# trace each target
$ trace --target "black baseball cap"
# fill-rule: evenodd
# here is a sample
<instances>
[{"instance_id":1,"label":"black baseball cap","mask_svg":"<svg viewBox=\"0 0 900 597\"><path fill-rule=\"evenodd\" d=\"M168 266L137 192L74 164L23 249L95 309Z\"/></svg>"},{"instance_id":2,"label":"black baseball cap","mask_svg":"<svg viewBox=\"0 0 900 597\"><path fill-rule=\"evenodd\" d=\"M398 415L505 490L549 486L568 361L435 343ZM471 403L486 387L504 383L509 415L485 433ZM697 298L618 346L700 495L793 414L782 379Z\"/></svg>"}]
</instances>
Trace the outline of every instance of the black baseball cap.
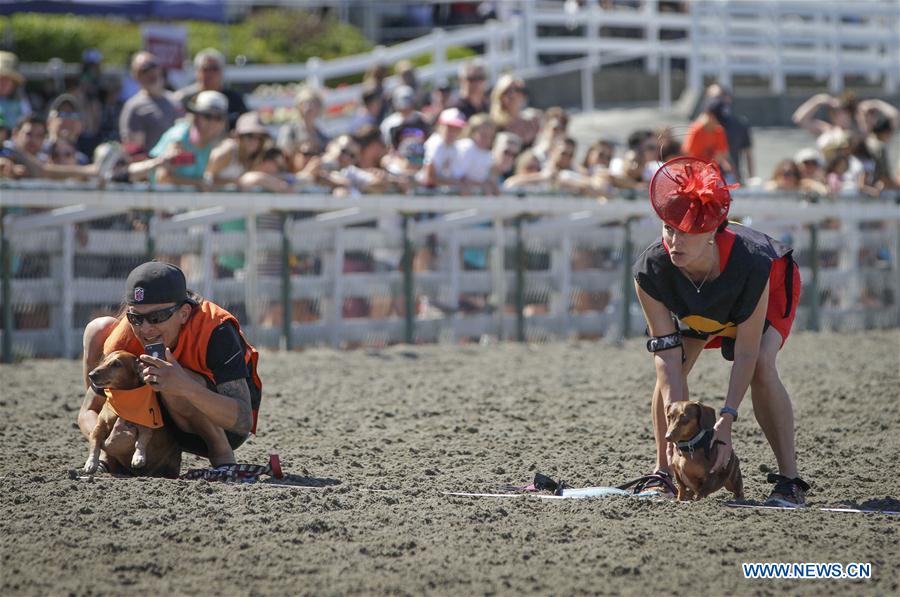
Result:
<instances>
[{"instance_id":1,"label":"black baseball cap","mask_svg":"<svg viewBox=\"0 0 900 597\"><path fill-rule=\"evenodd\" d=\"M185 276L181 269L174 265L167 263L154 261L141 264L130 272L126 281L125 302L130 305L176 303L180 304L186 302L196 305L196 302L187 291Z\"/></svg>"}]
</instances>

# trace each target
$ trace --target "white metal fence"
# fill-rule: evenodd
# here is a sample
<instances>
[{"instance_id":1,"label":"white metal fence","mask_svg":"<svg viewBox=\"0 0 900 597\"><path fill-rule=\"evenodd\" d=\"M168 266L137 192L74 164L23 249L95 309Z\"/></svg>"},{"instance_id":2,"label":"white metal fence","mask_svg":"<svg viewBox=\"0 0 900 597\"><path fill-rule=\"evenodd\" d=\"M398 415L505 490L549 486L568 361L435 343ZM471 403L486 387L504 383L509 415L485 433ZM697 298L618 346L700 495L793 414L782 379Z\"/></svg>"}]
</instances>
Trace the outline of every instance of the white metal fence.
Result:
<instances>
[{"instance_id":1,"label":"white metal fence","mask_svg":"<svg viewBox=\"0 0 900 597\"><path fill-rule=\"evenodd\" d=\"M228 66L225 75L228 82L263 85L250 99L251 108L291 108L294 98L277 88L266 88L265 83L303 82L322 87L327 80L363 73L377 63L390 64L428 54L431 63L416 70L420 81L430 83L445 82L455 77L460 61L448 58L448 49L454 46L480 46L491 81L507 70L533 77L565 70L582 72L582 108L593 110L593 74L608 65L641 59L647 72L660 74L660 103L667 108L671 102L671 73L673 60L681 60L687 70L689 87L698 91L708 76L730 85L736 76L751 75L768 81L773 94L784 93L789 76L800 76L819 81L835 94L844 88L847 77L863 77L889 94L897 93L900 79L900 3L896 0L813 1L799 0L696 0L683 3L687 12L662 11L658 0L643 0L633 7L618 5L605 9L599 0L586 0L581 4L539 0L511 0L500 5L508 19L447 31L438 29L420 38L388 47L378 46L372 52L325 61L312 57L305 64ZM324 89L326 107L337 107L360 101L361 84ZM23 65L23 70L32 78L77 73L78 66L56 63ZM545 65L562 59L562 65ZM387 85L397 84L391 77Z\"/></svg>"},{"instance_id":2,"label":"white metal fence","mask_svg":"<svg viewBox=\"0 0 900 597\"><path fill-rule=\"evenodd\" d=\"M635 60L643 60L646 71L660 74L660 100L665 108L671 103L671 71L674 58L682 60L687 70L689 87L699 91L708 76L730 86L735 76L751 75L768 81L773 94L785 93L788 76L802 76L823 82L833 94L843 90L847 77L863 77L889 94L897 93L900 76L900 3L895 0L820 1L730 0L698 0L685 3L687 12L661 11L657 0L644 0L634 9L626 7L604 8L598 0L587 0L573 12L563 8L571 3L525 0L515 3L515 12L507 20L446 32L437 30L419 39L366 54L323 62L314 58L303 65L229 67L226 77L238 82L306 81L316 85L329 78L362 73L376 63L389 64L424 53L431 55L431 63L416 73L426 82L444 81L454 77L459 62L447 59L447 49L452 46L482 45L491 81L505 69L536 76L561 69L542 65L548 61L568 60L564 68L582 72L582 105L585 110L594 109L592 75L606 65ZM361 93L358 85L327 91L326 104L334 105L356 100ZM261 98L270 104L289 106L293 98Z\"/></svg>"},{"instance_id":3,"label":"white metal fence","mask_svg":"<svg viewBox=\"0 0 900 597\"><path fill-rule=\"evenodd\" d=\"M28 190L1 188L4 231L4 342L15 354L78 356L82 328L91 317L117 309L127 271L150 256L177 261L186 271L191 287L238 314L254 342L262 346L379 345L401 341L453 341L464 338L543 339L581 335L614 339L643 332L643 320L631 293L630 266L637 253L660 232L645 200L608 202L554 197L492 198L373 196L339 200L327 195L276 195L256 193L191 193L116 191ZM860 329L900 325L898 258L899 206L893 202L847 199L812 204L795 197L755 197L737 194L731 214L794 246L805 287L796 325L800 328Z\"/></svg>"}]
</instances>

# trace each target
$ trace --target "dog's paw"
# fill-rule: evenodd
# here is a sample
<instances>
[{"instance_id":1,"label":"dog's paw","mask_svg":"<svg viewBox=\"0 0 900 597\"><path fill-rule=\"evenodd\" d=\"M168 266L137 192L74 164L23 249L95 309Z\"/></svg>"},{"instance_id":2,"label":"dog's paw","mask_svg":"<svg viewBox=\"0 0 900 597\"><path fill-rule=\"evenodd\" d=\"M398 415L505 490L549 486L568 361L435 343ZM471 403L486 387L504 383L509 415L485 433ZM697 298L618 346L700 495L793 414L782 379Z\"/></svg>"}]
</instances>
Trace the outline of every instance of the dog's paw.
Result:
<instances>
[{"instance_id":1,"label":"dog's paw","mask_svg":"<svg viewBox=\"0 0 900 597\"><path fill-rule=\"evenodd\" d=\"M146 463L146 456L136 451L133 455L131 462L131 467L137 469L144 467Z\"/></svg>"},{"instance_id":2,"label":"dog's paw","mask_svg":"<svg viewBox=\"0 0 900 597\"><path fill-rule=\"evenodd\" d=\"M94 474L97 470L99 465L99 460L91 459L87 460L83 469L84 473L90 475Z\"/></svg>"}]
</instances>

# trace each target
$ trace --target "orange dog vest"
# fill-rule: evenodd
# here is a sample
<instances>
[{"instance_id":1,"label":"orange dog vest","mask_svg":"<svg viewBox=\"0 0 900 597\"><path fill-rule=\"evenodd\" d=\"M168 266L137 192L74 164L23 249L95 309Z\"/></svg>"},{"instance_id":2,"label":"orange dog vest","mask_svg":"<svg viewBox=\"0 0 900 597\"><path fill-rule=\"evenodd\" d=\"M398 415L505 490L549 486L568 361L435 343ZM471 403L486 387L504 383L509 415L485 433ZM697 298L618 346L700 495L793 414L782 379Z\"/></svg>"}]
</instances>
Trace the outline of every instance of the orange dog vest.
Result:
<instances>
[{"instance_id":1,"label":"orange dog vest","mask_svg":"<svg viewBox=\"0 0 900 597\"><path fill-rule=\"evenodd\" d=\"M146 384L138 388L130 390L119 390L104 389L108 403L118 416L130 422L150 428L159 428L164 426L156 393L150 385Z\"/></svg>"},{"instance_id":2,"label":"orange dog vest","mask_svg":"<svg viewBox=\"0 0 900 597\"><path fill-rule=\"evenodd\" d=\"M226 310L207 300L203 300L193 310L188 320L181 329L173 355L182 367L200 373L212 381L213 375L206 362L206 354L210 337L216 328L227 321L231 322L237 330L245 347L244 359L251 374L251 378L255 386L261 391L262 384L257 372L258 352L245 338L236 318ZM126 318L122 316L104 343L103 353L107 355L116 350L126 350L137 355L144 353L144 348L138 340ZM252 405L253 424L251 432L255 434L260 400L254 399Z\"/></svg>"}]
</instances>

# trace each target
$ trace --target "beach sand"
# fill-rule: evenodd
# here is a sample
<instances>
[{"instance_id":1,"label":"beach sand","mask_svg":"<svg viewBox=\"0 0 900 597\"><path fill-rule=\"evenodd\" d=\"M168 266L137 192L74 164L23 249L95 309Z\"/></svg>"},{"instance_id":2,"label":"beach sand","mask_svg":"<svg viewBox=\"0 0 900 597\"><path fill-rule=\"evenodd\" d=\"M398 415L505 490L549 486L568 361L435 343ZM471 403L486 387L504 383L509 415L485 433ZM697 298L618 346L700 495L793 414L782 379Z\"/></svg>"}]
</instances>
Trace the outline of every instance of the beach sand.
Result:
<instances>
[{"instance_id":1,"label":"beach sand","mask_svg":"<svg viewBox=\"0 0 900 597\"><path fill-rule=\"evenodd\" d=\"M588 500L476 499L444 496L443 491L496 491L505 484L527 484L538 471L577 486L618 484L651 470L654 461L648 404L655 372L643 340L633 339L620 348L590 341L533 345L396 346L381 350L262 353L264 392L258 435L236 453L240 462L265 464L269 450L279 453L296 486L244 485L157 479L70 479L69 470L83 465L88 449L74 422L81 401L79 361L33 360L0 368L0 506L0 592L5 595L237 594L667 594L754 595L897 594L900 589L900 516L822 512L743 510L724 507L730 494L722 492L695 504L613 497ZM791 337L779 359L783 380L795 403L798 453L801 475L813 484L809 505L900 509L900 359L900 330L854 334L798 333ZM749 393L733 430L749 500L767 496L766 472L774 469L774 458L754 418ZM870 562L871 580L745 580L741 562ZM720 407L730 369L717 352L706 351L692 374L692 397ZM188 456L182 468L202 466L202 460Z\"/></svg>"}]
</instances>

